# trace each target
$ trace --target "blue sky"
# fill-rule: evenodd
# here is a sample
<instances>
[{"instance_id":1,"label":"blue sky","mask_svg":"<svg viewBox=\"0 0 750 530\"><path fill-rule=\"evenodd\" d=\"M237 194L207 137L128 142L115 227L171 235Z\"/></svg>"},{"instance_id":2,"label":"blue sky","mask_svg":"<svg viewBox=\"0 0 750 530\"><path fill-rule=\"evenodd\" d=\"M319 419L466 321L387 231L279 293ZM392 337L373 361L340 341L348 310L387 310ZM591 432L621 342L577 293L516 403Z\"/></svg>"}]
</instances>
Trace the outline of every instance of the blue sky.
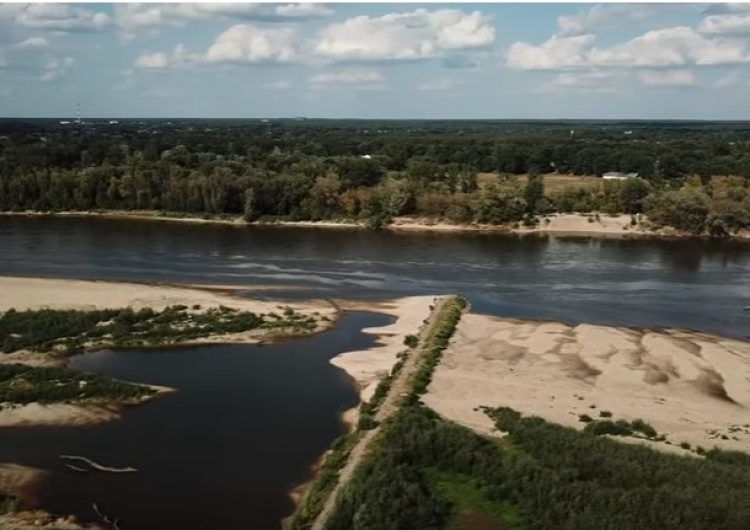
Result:
<instances>
[{"instance_id":1,"label":"blue sky","mask_svg":"<svg viewBox=\"0 0 750 530\"><path fill-rule=\"evenodd\" d=\"M553 119L557 118L618 119L750 119L750 4L184 4L0 4L0 116L69 117L80 100L85 117L284 117Z\"/></svg>"}]
</instances>

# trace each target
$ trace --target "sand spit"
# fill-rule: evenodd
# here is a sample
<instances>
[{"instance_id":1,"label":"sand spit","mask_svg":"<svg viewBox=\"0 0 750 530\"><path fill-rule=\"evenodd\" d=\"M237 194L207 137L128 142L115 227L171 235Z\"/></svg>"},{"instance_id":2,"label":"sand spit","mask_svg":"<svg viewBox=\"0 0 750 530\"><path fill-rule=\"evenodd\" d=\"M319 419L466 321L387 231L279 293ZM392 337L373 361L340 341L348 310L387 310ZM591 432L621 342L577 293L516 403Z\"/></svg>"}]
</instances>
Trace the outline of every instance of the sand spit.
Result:
<instances>
[{"instance_id":1,"label":"sand spit","mask_svg":"<svg viewBox=\"0 0 750 530\"><path fill-rule=\"evenodd\" d=\"M389 373L398 360L397 354L407 348L404 344L405 337L410 334L417 335L425 320L430 316L431 310L437 299L433 296L416 296L381 302L336 301L342 309L349 310L372 311L397 317L396 321L388 326L364 329L362 332L378 336L378 343L369 350L345 352L332 359L331 363L344 370L357 382L362 400L367 401L371 398L380 379ZM343 415L346 422L354 422L356 414L349 411Z\"/></svg>"},{"instance_id":2,"label":"sand spit","mask_svg":"<svg viewBox=\"0 0 750 530\"><path fill-rule=\"evenodd\" d=\"M302 314L310 314L316 311L327 316L332 316L336 312L330 305L323 302L310 302L289 304L275 301L255 300L231 295L231 289L240 290L238 286L228 287L182 286L101 281L14 277L0 276L0 312L13 308L17 310L46 308L53 309L72 309L87 310L130 307L137 309L149 307L155 310L161 310L168 306L181 304L190 307L197 304L206 309L222 305L240 310L261 313L278 312L280 305L289 305ZM250 285L246 289L254 289Z\"/></svg>"},{"instance_id":3,"label":"sand spit","mask_svg":"<svg viewBox=\"0 0 750 530\"><path fill-rule=\"evenodd\" d=\"M508 406L528 415L537 415L549 421L577 428L584 427L578 416L585 413L596 420L602 410L611 412L613 419L644 419L676 446L683 442L708 449L717 446L723 449L750 451L750 343L680 330L639 330L583 324L573 327L558 323L518 321L465 313L424 399L426 404L446 417L484 433L492 433L493 423L476 406ZM651 446L668 450L674 447L661 443Z\"/></svg>"}]
</instances>

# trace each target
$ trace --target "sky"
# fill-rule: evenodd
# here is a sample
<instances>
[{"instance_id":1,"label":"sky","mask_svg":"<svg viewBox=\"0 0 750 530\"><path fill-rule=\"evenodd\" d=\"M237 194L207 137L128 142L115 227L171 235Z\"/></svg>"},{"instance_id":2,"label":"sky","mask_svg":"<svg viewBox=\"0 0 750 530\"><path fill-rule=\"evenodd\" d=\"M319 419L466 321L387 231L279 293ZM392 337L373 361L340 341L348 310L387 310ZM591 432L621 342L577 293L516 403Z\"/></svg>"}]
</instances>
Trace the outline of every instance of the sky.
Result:
<instances>
[{"instance_id":1,"label":"sky","mask_svg":"<svg viewBox=\"0 0 750 530\"><path fill-rule=\"evenodd\" d=\"M303 116L313 118L509 119L750 119L750 4L451 4L447 3L393 4L230 3L108 4L0 3L0 117L74 117L78 101L84 117L131 118L274 118Z\"/></svg>"}]
</instances>

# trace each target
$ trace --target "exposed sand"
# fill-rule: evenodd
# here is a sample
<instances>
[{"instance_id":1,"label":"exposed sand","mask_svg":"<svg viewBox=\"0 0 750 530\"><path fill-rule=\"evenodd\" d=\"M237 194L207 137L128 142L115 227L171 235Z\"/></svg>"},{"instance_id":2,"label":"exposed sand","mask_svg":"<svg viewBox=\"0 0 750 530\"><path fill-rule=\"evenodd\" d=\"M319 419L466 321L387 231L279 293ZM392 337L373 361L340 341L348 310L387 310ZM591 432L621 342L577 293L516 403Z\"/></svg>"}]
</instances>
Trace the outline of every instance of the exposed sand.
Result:
<instances>
[{"instance_id":1,"label":"exposed sand","mask_svg":"<svg viewBox=\"0 0 750 530\"><path fill-rule=\"evenodd\" d=\"M115 420L120 418L119 407L99 405L84 405L59 403L44 405L37 403L31 403L24 405L3 408L0 412L0 427L49 426L83 426Z\"/></svg>"},{"instance_id":2,"label":"exposed sand","mask_svg":"<svg viewBox=\"0 0 750 530\"><path fill-rule=\"evenodd\" d=\"M562 236L571 235L598 237L662 237L666 238L693 237L695 235L682 233L670 228L651 229L645 217L641 216L643 223L637 226L631 226L631 216L623 214L613 215L599 213L599 221L595 220L595 214L552 214L547 217L548 223L543 218L537 228L515 227L508 225L498 225L480 224L460 225L437 219L408 217L395 217L392 223L383 228L394 231L467 232L487 232L524 234L537 233ZM198 217L178 217L156 211L113 211L91 212L55 212L51 213L32 211L24 212L0 212L0 216L31 216L96 217L114 219L152 220L185 223L228 225L237 227L262 226L355 229L364 228L364 223L350 220L301 221L259 221L250 225L240 217L230 218L205 219ZM731 236L737 239L750 239L750 229Z\"/></svg>"},{"instance_id":3,"label":"exposed sand","mask_svg":"<svg viewBox=\"0 0 750 530\"><path fill-rule=\"evenodd\" d=\"M600 411L610 411L615 419L645 419L675 445L685 442L708 449L716 445L724 449L750 451L750 343L679 330L656 331L586 325L572 327L558 323L515 321L468 313L463 316L452 342L435 374L424 402L442 415L484 433L492 433L493 425L484 413L473 409L480 406L508 406L527 415L537 415L549 421L577 428L585 426L578 418L579 414L587 414L596 420ZM666 450L674 447L662 443L653 445Z\"/></svg>"},{"instance_id":4,"label":"exposed sand","mask_svg":"<svg viewBox=\"0 0 750 530\"><path fill-rule=\"evenodd\" d=\"M332 359L331 363L343 369L357 382L362 400L367 401L371 398L380 379L389 373L397 361L398 353L407 349L404 343L405 337L410 334L417 335L424 322L430 315L432 306L438 298L431 296L414 296L383 302L338 302L343 309L373 311L397 317L396 321L390 325L374 328L365 328L363 332L378 336L378 344L367 350L345 352ZM355 421L356 415L350 411L344 416L346 421Z\"/></svg>"},{"instance_id":5,"label":"exposed sand","mask_svg":"<svg viewBox=\"0 0 750 530\"><path fill-rule=\"evenodd\" d=\"M0 277L0 312L13 308L18 310L47 308L52 309L72 309L87 310L130 307L137 309L147 307L157 310L161 310L168 306L181 304L191 307L197 303L203 309L214 308L222 305L240 310L260 313L279 312L279 305L288 306L303 314L311 314L316 311L324 315L331 316L335 314L335 309L323 302L291 303L244 298L232 295L229 291L241 289L237 285L232 288L200 286L179 286L103 281L15 277Z\"/></svg>"}]
</instances>

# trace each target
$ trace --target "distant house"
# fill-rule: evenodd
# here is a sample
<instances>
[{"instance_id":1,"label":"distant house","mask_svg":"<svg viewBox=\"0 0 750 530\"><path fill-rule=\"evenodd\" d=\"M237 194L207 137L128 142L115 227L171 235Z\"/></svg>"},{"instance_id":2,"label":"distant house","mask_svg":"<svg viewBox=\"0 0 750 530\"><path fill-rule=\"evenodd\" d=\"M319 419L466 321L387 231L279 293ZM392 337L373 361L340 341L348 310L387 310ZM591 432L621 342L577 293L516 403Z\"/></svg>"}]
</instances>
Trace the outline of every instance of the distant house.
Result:
<instances>
[{"instance_id":1,"label":"distant house","mask_svg":"<svg viewBox=\"0 0 750 530\"><path fill-rule=\"evenodd\" d=\"M606 180L623 180L633 178L637 178L639 174L637 173L633 173L611 172L607 172L602 175L602 178Z\"/></svg>"}]
</instances>

